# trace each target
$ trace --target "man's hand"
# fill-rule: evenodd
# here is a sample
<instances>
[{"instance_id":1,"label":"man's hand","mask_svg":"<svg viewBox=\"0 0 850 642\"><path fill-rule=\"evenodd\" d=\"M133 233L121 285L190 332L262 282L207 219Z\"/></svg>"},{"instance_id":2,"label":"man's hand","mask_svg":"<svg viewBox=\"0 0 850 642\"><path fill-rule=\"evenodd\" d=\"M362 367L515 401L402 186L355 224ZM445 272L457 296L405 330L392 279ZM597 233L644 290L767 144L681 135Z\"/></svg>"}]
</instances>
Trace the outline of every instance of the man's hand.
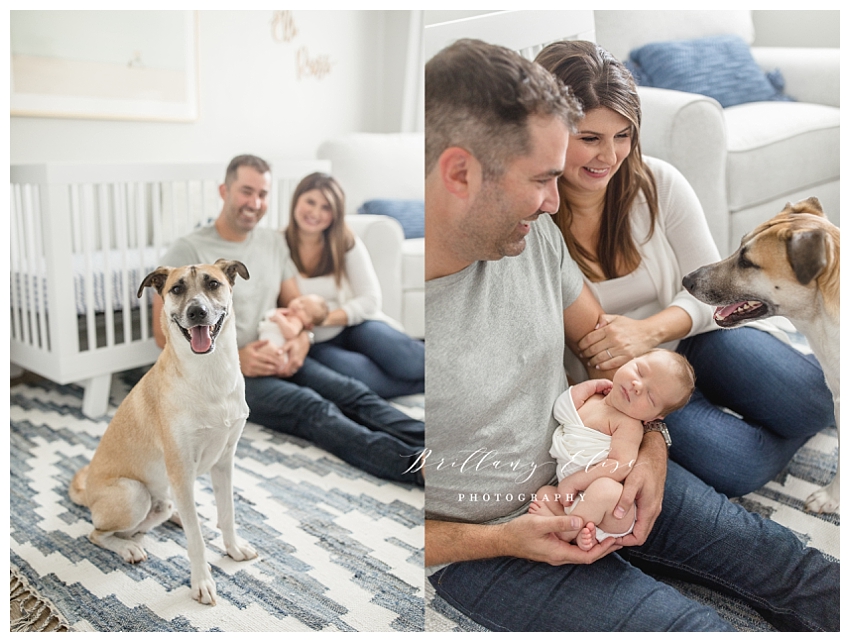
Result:
<instances>
[{"instance_id":1,"label":"man's hand","mask_svg":"<svg viewBox=\"0 0 850 642\"><path fill-rule=\"evenodd\" d=\"M624 488L613 516L619 518L623 517L633 504L637 503L636 522L633 532L621 538L617 538L620 544L627 546L641 545L645 542L661 510L667 471L667 456L666 445L660 433L650 432L645 435L636 463L624 483Z\"/></svg>"},{"instance_id":2,"label":"man's hand","mask_svg":"<svg viewBox=\"0 0 850 642\"><path fill-rule=\"evenodd\" d=\"M597 543L590 551L583 551L573 544L568 543L557 537L555 533L581 528L583 522L579 517L563 516L540 516L526 513L509 522L498 526L502 531L501 535L502 547L501 555L523 558L552 565L575 564L589 564L620 548L621 544L614 542L611 537L601 543Z\"/></svg>"},{"instance_id":3,"label":"man's hand","mask_svg":"<svg viewBox=\"0 0 850 642\"><path fill-rule=\"evenodd\" d=\"M596 545L589 551L584 551L558 538L555 533L581 528L582 520L575 516L545 516L524 514L504 524L494 525L469 524L426 520L425 532L426 566L469 560L508 556L556 565L571 564L589 564L620 548L621 544L611 537Z\"/></svg>"},{"instance_id":4,"label":"man's hand","mask_svg":"<svg viewBox=\"0 0 850 642\"><path fill-rule=\"evenodd\" d=\"M283 348L284 351L285 361L279 369L276 374L281 377L289 377L296 373L302 366L309 351L310 345L309 337L306 332L302 332L293 339L287 340Z\"/></svg>"},{"instance_id":5,"label":"man's hand","mask_svg":"<svg viewBox=\"0 0 850 642\"><path fill-rule=\"evenodd\" d=\"M249 377L274 376L286 365L284 351L267 340L251 342L239 351L240 368L244 376Z\"/></svg>"}]
</instances>

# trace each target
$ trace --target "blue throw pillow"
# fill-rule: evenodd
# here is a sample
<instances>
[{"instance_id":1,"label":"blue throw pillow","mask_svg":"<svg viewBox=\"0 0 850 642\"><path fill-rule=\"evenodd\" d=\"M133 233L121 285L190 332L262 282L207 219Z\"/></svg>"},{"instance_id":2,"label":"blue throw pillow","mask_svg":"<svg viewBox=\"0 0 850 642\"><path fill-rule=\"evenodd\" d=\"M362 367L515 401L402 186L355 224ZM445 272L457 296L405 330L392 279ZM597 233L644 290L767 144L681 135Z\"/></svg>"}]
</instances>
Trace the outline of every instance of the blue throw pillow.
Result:
<instances>
[{"instance_id":1,"label":"blue throw pillow","mask_svg":"<svg viewBox=\"0 0 850 642\"><path fill-rule=\"evenodd\" d=\"M794 100L783 93L784 81L778 69L767 76L759 67L753 58L746 42L738 36L724 35L693 40L650 43L632 51L626 65L639 85L677 90L709 96L716 99L724 108L748 102L777 100L784 101Z\"/></svg>"},{"instance_id":2,"label":"blue throw pillow","mask_svg":"<svg viewBox=\"0 0 850 642\"><path fill-rule=\"evenodd\" d=\"M424 237L424 200L377 199L365 202L357 211L361 214L375 214L386 215L398 220L403 228L405 239Z\"/></svg>"}]
</instances>

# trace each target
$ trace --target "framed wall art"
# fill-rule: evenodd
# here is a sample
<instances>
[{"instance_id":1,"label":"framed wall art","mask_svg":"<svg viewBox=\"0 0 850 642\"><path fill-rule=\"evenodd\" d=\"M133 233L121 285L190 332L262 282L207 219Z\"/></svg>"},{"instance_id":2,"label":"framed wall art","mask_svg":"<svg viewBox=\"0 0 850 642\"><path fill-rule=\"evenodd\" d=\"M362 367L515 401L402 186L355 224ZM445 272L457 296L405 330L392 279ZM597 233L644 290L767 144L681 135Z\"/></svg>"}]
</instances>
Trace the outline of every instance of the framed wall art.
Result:
<instances>
[{"instance_id":1,"label":"framed wall art","mask_svg":"<svg viewBox=\"0 0 850 642\"><path fill-rule=\"evenodd\" d=\"M197 16L194 11L11 11L11 116L134 120L195 121L199 114L198 85Z\"/></svg>"}]
</instances>

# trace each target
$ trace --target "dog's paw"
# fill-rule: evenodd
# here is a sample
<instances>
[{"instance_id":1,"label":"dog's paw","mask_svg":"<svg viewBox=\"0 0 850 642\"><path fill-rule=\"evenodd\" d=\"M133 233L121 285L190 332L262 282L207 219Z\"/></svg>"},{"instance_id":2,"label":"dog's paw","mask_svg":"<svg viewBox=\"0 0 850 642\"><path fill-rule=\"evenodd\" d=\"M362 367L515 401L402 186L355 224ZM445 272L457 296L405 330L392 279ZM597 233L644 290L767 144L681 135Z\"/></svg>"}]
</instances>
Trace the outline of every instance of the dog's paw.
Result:
<instances>
[{"instance_id":1,"label":"dog's paw","mask_svg":"<svg viewBox=\"0 0 850 642\"><path fill-rule=\"evenodd\" d=\"M250 544L238 538L235 543L226 547L227 553L231 558L237 561L244 561L256 558L258 555L255 549Z\"/></svg>"},{"instance_id":2,"label":"dog's paw","mask_svg":"<svg viewBox=\"0 0 850 642\"><path fill-rule=\"evenodd\" d=\"M146 560L147 556L146 552L140 545L133 541L127 540L123 544L118 552L124 560L126 562L135 564Z\"/></svg>"},{"instance_id":3,"label":"dog's paw","mask_svg":"<svg viewBox=\"0 0 850 642\"><path fill-rule=\"evenodd\" d=\"M214 606L216 603L216 584L208 570L203 578L198 581L192 580L191 585L192 598L198 601L202 604L208 604Z\"/></svg>"},{"instance_id":4,"label":"dog's paw","mask_svg":"<svg viewBox=\"0 0 850 642\"><path fill-rule=\"evenodd\" d=\"M837 513L839 508L839 499L833 496L830 492L829 486L818 490L811 494L807 499L805 505L806 510L817 513Z\"/></svg>"}]
</instances>

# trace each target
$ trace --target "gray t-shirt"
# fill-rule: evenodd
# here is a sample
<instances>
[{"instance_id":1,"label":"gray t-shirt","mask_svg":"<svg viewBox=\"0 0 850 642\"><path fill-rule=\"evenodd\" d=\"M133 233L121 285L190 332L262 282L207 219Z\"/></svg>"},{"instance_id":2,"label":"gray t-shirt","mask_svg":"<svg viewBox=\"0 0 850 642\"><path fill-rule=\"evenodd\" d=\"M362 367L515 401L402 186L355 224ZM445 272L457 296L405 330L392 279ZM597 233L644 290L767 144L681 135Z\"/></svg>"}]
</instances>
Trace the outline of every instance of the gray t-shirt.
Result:
<instances>
[{"instance_id":1,"label":"gray t-shirt","mask_svg":"<svg viewBox=\"0 0 850 642\"><path fill-rule=\"evenodd\" d=\"M563 364L564 339L563 312L579 295L584 282L551 218L543 215L532 225L525 249L519 256L474 263L458 273L426 282L426 388L428 411L426 426L426 518L439 520L481 523L501 520L522 509L536 490L554 479L556 467L549 451L556 423L553 417L553 402L567 387Z\"/></svg>"},{"instance_id":2,"label":"gray t-shirt","mask_svg":"<svg viewBox=\"0 0 850 642\"><path fill-rule=\"evenodd\" d=\"M266 311L277 306L281 283L296 275L295 267L290 259L289 249L281 232L269 229L257 228L250 233L246 241L240 243L227 241L221 238L213 225L200 228L174 242L160 259L161 264L174 267L202 263L214 263L217 259L239 260L246 266L250 277L247 281L238 277L233 292L233 305L236 316L237 340L240 349L249 343L258 339L258 322Z\"/></svg>"}]
</instances>

